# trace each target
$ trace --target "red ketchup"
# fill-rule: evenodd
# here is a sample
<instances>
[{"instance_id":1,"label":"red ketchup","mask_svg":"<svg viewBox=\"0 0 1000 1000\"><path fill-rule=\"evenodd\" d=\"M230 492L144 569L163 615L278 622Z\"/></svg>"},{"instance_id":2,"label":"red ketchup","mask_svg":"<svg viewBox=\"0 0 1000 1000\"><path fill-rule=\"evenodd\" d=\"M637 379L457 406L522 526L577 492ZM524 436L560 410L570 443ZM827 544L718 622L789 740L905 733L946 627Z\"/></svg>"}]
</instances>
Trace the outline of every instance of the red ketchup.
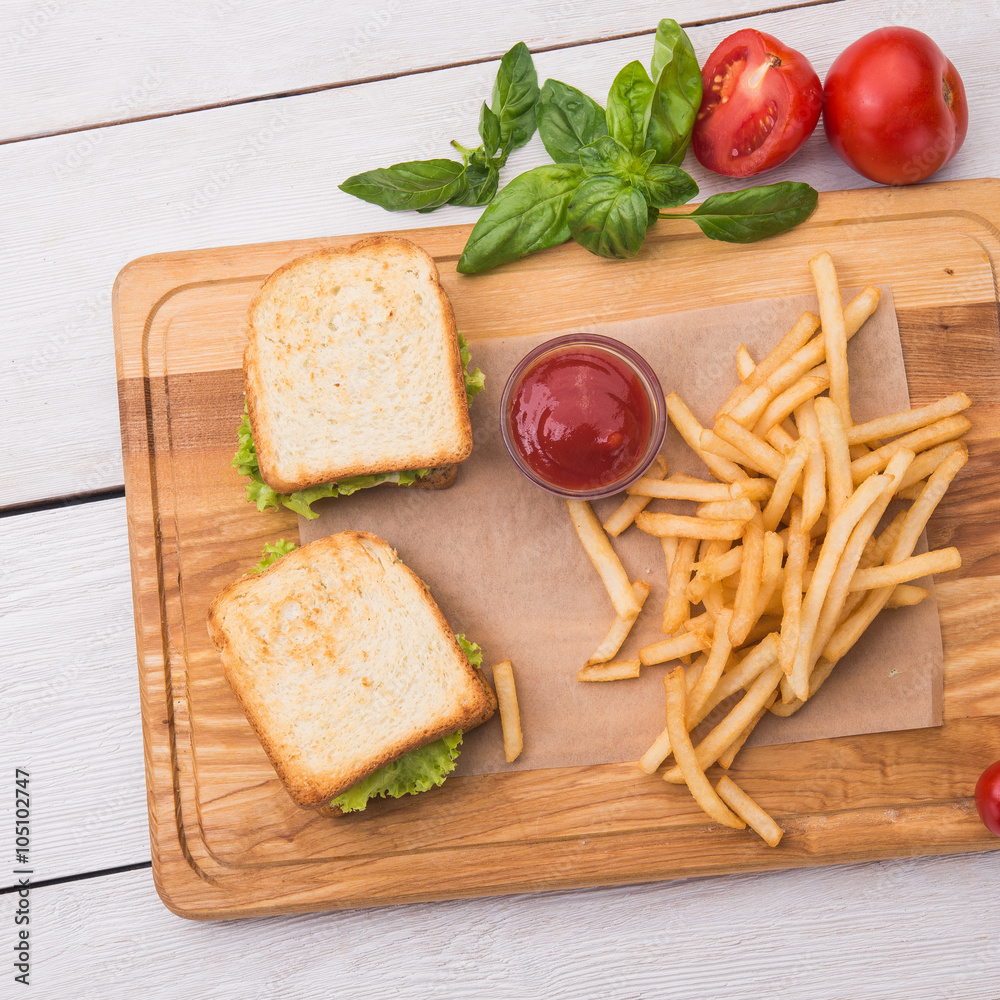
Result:
<instances>
[{"instance_id":1,"label":"red ketchup","mask_svg":"<svg viewBox=\"0 0 1000 1000\"><path fill-rule=\"evenodd\" d=\"M526 466L537 476L559 489L586 492L609 486L627 477L644 455L651 431L652 413L645 386L627 363L598 348L577 344L541 357L525 371L511 396L509 426L513 442Z\"/></svg>"}]
</instances>

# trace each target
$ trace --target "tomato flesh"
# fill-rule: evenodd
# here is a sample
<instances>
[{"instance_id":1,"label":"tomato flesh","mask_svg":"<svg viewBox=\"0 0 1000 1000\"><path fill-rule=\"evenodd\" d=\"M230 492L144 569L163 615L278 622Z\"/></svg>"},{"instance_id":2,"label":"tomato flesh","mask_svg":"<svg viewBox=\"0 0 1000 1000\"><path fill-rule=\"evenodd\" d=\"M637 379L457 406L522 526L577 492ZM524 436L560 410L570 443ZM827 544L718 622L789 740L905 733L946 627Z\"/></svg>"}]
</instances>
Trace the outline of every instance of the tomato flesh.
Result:
<instances>
[{"instance_id":1,"label":"tomato flesh","mask_svg":"<svg viewBox=\"0 0 1000 1000\"><path fill-rule=\"evenodd\" d=\"M802 146L818 122L822 101L822 88L816 71L802 54L785 46L774 37L752 29L744 29L726 38L713 52L703 67L703 97L692 134L692 147L699 162L708 169L727 176L742 177L762 172L781 164Z\"/></svg>"},{"instance_id":2,"label":"tomato flesh","mask_svg":"<svg viewBox=\"0 0 1000 1000\"><path fill-rule=\"evenodd\" d=\"M1000 836L1000 760L986 768L975 786L975 799L977 810L985 826L995 835Z\"/></svg>"},{"instance_id":3,"label":"tomato flesh","mask_svg":"<svg viewBox=\"0 0 1000 1000\"><path fill-rule=\"evenodd\" d=\"M932 39L918 30L902 27L887 27L867 34L844 50L829 69L824 88L824 129L832 147L851 168L869 179L886 184L911 184L929 177L955 155L964 141L968 125L968 109L964 86L956 69Z\"/></svg>"}]
</instances>

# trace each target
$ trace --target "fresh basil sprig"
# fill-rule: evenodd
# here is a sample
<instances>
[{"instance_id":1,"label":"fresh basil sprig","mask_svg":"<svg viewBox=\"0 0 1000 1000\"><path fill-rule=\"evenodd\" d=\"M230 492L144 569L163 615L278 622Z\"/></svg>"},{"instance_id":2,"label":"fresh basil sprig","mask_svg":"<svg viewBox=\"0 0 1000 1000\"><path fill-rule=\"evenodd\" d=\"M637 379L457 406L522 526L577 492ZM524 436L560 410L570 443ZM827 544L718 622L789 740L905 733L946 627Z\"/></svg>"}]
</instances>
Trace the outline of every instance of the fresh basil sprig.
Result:
<instances>
[{"instance_id":1,"label":"fresh basil sprig","mask_svg":"<svg viewBox=\"0 0 1000 1000\"><path fill-rule=\"evenodd\" d=\"M520 41L502 57L492 92L492 106L482 104L479 124L480 146L470 150L453 140L452 145L462 155L462 160L438 159L409 161L367 171L348 178L338 187L347 193L391 211L410 210L428 212L446 204L476 206L489 204L497 192L500 172L512 151L526 144L536 129L536 106L539 96L537 75L530 52Z\"/></svg>"},{"instance_id":2,"label":"fresh basil sprig","mask_svg":"<svg viewBox=\"0 0 1000 1000\"><path fill-rule=\"evenodd\" d=\"M571 239L601 257L627 259L639 252L649 227L661 219L688 218L710 239L744 243L776 235L804 221L816 207L818 193L807 184L787 182L712 196L690 214L669 214L660 210L683 205L699 193L694 179L679 167L687 149L702 96L702 78L691 42L676 20L663 19L657 28L649 74L639 61L631 62L618 73L609 91L603 123L600 105L574 88L557 81L545 81L537 106L538 127L544 145L558 167L538 167L516 178L500 191L473 229L457 267L461 273L476 273Z\"/></svg>"}]
</instances>

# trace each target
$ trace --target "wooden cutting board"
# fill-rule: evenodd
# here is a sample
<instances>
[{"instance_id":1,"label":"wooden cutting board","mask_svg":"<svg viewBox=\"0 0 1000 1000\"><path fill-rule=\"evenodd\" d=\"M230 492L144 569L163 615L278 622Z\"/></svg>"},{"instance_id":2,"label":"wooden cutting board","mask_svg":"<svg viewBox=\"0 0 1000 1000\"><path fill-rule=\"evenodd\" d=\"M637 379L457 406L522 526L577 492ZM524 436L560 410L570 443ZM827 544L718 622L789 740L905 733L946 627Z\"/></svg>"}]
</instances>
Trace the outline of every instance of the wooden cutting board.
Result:
<instances>
[{"instance_id":1,"label":"wooden cutting board","mask_svg":"<svg viewBox=\"0 0 1000 1000\"><path fill-rule=\"evenodd\" d=\"M214 919L738 872L1000 847L979 823L971 795L981 769L1000 755L1000 349L995 262L1000 256L1000 180L825 193L812 220L786 235L747 247L710 242L686 223L656 226L633 262L605 262L570 244L472 278L454 271L468 226L402 231L435 257L461 329L470 340L561 330L606 321L812 291L806 260L822 248L833 254L843 286L891 283L913 406L963 388L973 397L970 460L927 528L931 547L958 545L964 567L936 580L945 656L943 727L749 749L736 761L740 782L787 831L777 850L750 835L713 826L683 787L669 786L628 763L452 778L440 789L406 800L376 803L363 814L329 821L288 800L230 691L204 624L213 595L255 563L265 541L297 537L297 520L289 512L261 514L243 500L244 482L229 465L242 406L243 319L250 295L269 272L294 256L322 246L346 246L357 236L155 255L128 264L114 291L115 336L154 879L166 906L184 917Z\"/></svg>"}]
</instances>

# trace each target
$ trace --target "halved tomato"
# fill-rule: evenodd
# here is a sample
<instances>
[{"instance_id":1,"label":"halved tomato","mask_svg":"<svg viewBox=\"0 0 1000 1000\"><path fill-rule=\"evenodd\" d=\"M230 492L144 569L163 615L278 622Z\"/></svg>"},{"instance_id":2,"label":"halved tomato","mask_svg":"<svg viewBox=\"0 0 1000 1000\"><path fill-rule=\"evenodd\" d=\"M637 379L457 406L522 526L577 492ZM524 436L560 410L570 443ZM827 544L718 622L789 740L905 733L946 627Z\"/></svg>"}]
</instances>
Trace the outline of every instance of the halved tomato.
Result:
<instances>
[{"instance_id":1,"label":"halved tomato","mask_svg":"<svg viewBox=\"0 0 1000 1000\"><path fill-rule=\"evenodd\" d=\"M818 76L806 57L769 35L753 29L744 29L729 36L715 49L703 67L703 97L693 130L692 146L699 162L708 169L727 176L742 177L763 172L782 163L798 150L816 127L822 106L822 87Z\"/></svg>"}]
</instances>

